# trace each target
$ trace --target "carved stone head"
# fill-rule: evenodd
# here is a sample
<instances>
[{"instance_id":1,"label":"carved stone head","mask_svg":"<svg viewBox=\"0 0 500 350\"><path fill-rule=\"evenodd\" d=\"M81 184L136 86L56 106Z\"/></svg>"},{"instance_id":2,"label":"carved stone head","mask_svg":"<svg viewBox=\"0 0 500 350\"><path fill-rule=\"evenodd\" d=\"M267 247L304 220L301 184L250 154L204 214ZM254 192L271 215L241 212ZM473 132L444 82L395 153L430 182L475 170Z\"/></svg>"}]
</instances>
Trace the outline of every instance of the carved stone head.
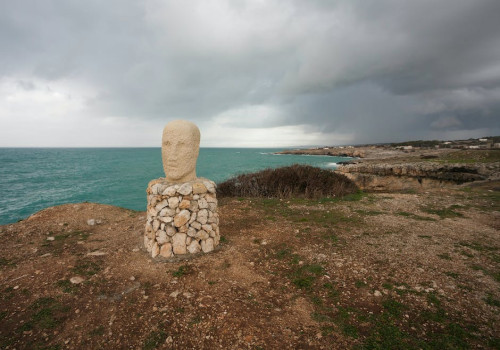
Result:
<instances>
[{"instance_id":1,"label":"carved stone head","mask_svg":"<svg viewBox=\"0 0 500 350\"><path fill-rule=\"evenodd\" d=\"M162 156L163 164L166 180L170 182L186 182L196 179L196 164L199 153L200 132L197 126L189 121L181 120L176 120L169 123L164 127L162 139Z\"/></svg>"}]
</instances>

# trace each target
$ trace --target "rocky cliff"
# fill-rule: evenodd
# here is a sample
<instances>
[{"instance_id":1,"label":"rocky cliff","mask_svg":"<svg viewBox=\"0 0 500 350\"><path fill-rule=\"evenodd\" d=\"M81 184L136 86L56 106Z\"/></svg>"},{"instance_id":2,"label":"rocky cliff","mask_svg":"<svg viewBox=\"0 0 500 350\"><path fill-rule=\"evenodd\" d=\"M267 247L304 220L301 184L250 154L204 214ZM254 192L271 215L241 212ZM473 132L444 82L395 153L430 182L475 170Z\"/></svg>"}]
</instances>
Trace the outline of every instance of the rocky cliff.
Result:
<instances>
[{"instance_id":1,"label":"rocky cliff","mask_svg":"<svg viewBox=\"0 0 500 350\"><path fill-rule=\"evenodd\" d=\"M415 189L421 188L442 187L476 181L500 179L500 163L477 164L446 164L434 163L417 162L413 163L402 163L398 164L382 163L359 163L343 165L336 170L345 175L356 183L361 188L365 190L374 190L387 191Z\"/></svg>"}]
</instances>

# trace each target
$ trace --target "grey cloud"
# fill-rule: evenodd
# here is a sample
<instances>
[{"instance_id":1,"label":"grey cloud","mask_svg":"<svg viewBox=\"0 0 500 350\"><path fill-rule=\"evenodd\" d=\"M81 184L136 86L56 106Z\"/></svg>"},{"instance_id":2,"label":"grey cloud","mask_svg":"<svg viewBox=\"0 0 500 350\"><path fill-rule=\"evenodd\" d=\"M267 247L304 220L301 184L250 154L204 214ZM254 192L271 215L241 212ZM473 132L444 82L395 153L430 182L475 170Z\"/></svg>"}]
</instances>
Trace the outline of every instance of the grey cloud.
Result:
<instances>
[{"instance_id":1,"label":"grey cloud","mask_svg":"<svg viewBox=\"0 0 500 350\"><path fill-rule=\"evenodd\" d=\"M499 132L498 115L500 108L500 4L497 0L384 1L270 1L259 4L248 1L114 1L21 1L0 3L0 78L16 78L23 89L37 89L31 80L66 81L91 91L86 98L84 112L96 119L102 116L156 121L168 118L182 118L207 123L223 115L225 125L247 128L286 125L303 125L305 130L354 134L353 142L380 142L396 139L434 137L436 131L469 131L487 129ZM276 111L279 116L253 118L242 110L262 106Z\"/></svg>"},{"instance_id":2,"label":"grey cloud","mask_svg":"<svg viewBox=\"0 0 500 350\"><path fill-rule=\"evenodd\" d=\"M461 121L456 117L454 116L441 116L430 124L432 128L441 129L447 129L453 127L458 127L462 125Z\"/></svg>"}]
</instances>

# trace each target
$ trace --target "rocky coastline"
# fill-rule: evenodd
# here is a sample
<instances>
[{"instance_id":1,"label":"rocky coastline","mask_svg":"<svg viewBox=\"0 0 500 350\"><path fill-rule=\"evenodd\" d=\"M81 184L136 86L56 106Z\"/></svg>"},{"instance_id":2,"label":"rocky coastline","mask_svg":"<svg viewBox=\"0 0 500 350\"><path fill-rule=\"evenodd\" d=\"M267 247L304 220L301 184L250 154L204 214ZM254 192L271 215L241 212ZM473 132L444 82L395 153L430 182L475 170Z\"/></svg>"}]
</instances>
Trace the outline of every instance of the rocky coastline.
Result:
<instances>
[{"instance_id":1,"label":"rocky coastline","mask_svg":"<svg viewBox=\"0 0 500 350\"><path fill-rule=\"evenodd\" d=\"M482 164L478 163L472 164L445 164L433 163L416 162L412 163L402 163L398 164L384 163L362 163L341 165L337 170L355 182L358 186L364 190L375 191L390 191L416 189L426 189L432 187L443 187L460 185L472 182L498 180L500 177L500 168L499 163L487 164Z\"/></svg>"},{"instance_id":2,"label":"rocky coastline","mask_svg":"<svg viewBox=\"0 0 500 350\"><path fill-rule=\"evenodd\" d=\"M336 171L344 175L356 183L359 188L366 191L386 191L425 190L431 188L451 187L474 182L491 181L500 180L500 150L495 149L487 150L478 149L471 150L424 148L415 148L407 149L400 147L385 147L373 145L372 146L350 147L331 147L283 151L278 154L324 155L354 157L350 161L339 162Z\"/></svg>"},{"instance_id":3,"label":"rocky coastline","mask_svg":"<svg viewBox=\"0 0 500 350\"><path fill-rule=\"evenodd\" d=\"M302 155L321 155L343 157L348 157L365 158L365 149L355 148L331 147L326 147L324 148L302 149L291 150L287 150L274 153L277 154L285 154Z\"/></svg>"}]
</instances>

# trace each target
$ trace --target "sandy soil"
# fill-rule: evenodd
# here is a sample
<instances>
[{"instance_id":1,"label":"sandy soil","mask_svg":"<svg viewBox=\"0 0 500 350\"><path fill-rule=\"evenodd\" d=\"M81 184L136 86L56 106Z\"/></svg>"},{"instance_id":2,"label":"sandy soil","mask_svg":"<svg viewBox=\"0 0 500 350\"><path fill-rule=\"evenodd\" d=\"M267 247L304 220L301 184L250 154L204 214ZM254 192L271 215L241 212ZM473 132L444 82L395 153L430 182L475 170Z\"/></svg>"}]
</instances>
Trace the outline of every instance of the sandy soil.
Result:
<instances>
[{"instance_id":1,"label":"sandy soil","mask_svg":"<svg viewBox=\"0 0 500 350\"><path fill-rule=\"evenodd\" d=\"M364 194L338 200L223 199L220 204L222 244L218 250L209 254L165 262L152 261L140 245L146 214L110 206L88 203L62 205L44 210L19 223L0 226L0 349L143 349L166 348L246 349L447 348L499 348L500 275L498 182L485 187L448 189L419 193ZM89 218L97 221L95 225L88 225Z\"/></svg>"}]
</instances>

